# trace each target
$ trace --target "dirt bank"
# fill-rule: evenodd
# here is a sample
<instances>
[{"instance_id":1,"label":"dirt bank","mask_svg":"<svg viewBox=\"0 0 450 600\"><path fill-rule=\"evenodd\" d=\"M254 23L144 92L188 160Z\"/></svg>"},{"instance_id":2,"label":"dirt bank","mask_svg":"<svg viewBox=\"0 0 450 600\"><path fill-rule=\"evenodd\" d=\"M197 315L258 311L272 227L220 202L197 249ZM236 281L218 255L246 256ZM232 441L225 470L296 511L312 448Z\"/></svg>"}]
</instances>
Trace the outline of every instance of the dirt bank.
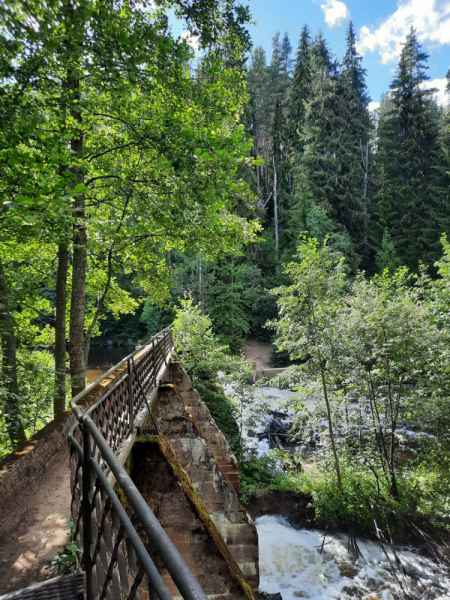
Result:
<instances>
[{"instance_id":1,"label":"dirt bank","mask_svg":"<svg viewBox=\"0 0 450 600\"><path fill-rule=\"evenodd\" d=\"M315 520L315 511L310 505L312 501L312 497L292 490L280 491L282 490L260 490L252 499L248 511L253 520L261 516L268 515L274 515L281 516L287 520L294 528L309 528L316 527Z\"/></svg>"},{"instance_id":2,"label":"dirt bank","mask_svg":"<svg viewBox=\"0 0 450 600\"><path fill-rule=\"evenodd\" d=\"M268 342L264 342L256 340L247 340L242 349L243 352L247 361L255 363L256 367L256 379L262 377L262 370L271 367L270 360L270 353L272 345Z\"/></svg>"}]
</instances>

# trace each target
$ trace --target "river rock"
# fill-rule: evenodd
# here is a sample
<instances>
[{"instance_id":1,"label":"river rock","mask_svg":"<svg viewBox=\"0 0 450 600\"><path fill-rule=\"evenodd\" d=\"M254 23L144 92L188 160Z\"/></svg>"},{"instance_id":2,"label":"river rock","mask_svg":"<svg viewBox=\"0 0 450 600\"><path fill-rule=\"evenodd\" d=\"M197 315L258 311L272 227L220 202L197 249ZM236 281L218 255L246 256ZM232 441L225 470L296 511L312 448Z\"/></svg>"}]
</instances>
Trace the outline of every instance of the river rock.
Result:
<instances>
[{"instance_id":1,"label":"river rock","mask_svg":"<svg viewBox=\"0 0 450 600\"><path fill-rule=\"evenodd\" d=\"M337 563L341 577L347 577L351 579L352 579L358 574L359 570L355 565L347 561L339 561Z\"/></svg>"},{"instance_id":2,"label":"river rock","mask_svg":"<svg viewBox=\"0 0 450 600\"><path fill-rule=\"evenodd\" d=\"M364 592L361 589L354 585L350 585L352 586L345 586L342 591L345 593L344 598L349 598L353 599L354 598L360 600L363 596Z\"/></svg>"}]
</instances>

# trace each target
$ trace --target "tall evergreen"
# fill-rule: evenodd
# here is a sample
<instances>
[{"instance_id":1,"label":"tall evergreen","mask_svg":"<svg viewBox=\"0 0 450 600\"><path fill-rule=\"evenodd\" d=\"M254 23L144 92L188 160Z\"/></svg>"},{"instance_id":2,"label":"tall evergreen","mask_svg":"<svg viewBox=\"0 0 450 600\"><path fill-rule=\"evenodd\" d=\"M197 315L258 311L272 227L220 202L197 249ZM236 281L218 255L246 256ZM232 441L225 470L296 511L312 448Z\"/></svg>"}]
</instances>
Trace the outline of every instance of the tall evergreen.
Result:
<instances>
[{"instance_id":1,"label":"tall evergreen","mask_svg":"<svg viewBox=\"0 0 450 600\"><path fill-rule=\"evenodd\" d=\"M364 173L362 161L362 150L367 141L370 122L367 110L367 99L363 100L365 93L364 71L361 65L361 59L356 51L353 26L350 26L348 36L348 45L344 67L341 71L331 55L323 35L319 34L311 45L310 53L311 69L311 81L308 100L304 101L305 117L301 142L303 148L296 152L294 172L296 196L294 210L294 219L298 229L308 223L308 213L317 206L328 215L328 221L332 226L334 232L339 231L350 237L353 243L353 250L361 254L365 239L364 182Z\"/></svg>"},{"instance_id":2,"label":"tall evergreen","mask_svg":"<svg viewBox=\"0 0 450 600\"><path fill-rule=\"evenodd\" d=\"M358 52L356 46L356 35L353 23L354 22L350 21L346 33L346 51L342 63L343 71L349 78L351 87L355 92L361 107L366 109L370 101L365 80L367 71L364 68L362 62L363 61L362 57Z\"/></svg>"},{"instance_id":3,"label":"tall evergreen","mask_svg":"<svg viewBox=\"0 0 450 600\"><path fill-rule=\"evenodd\" d=\"M341 172L345 180L344 196L340 202L350 212L346 225L358 251L364 259L365 268L369 260L368 225L368 213L369 175L372 160L369 142L371 127L371 122L368 109L369 97L365 80L366 72L362 63L362 56L357 52L355 30L351 20L346 32L346 52L343 60L342 71L339 80L339 90L338 113L340 117L341 139Z\"/></svg>"},{"instance_id":4,"label":"tall evergreen","mask_svg":"<svg viewBox=\"0 0 450 600\"><path fill-rule=\"evenodd\" d=\"M272 43L272 56L269 70L270 76L270 101L272 109L272 116L275 109L277 99L280 99L283 108L286 112L287 106L288 94L292 69L292 50L287 31L280 42L280 32L277 32L273 38Z\"/></svg>"},{"instance_id":5,"label":"tall evergreen","mask_svg":"<svg viewBox=\"0 0 450 600\"><path fill-rule=\"evenodd\" d=\"M261 46L257 46L253 52L251 64L249 68L247 77L249 97L248 116L247 131L253 140L255 156L261 155L264 159L266 164L261 166L256 166L256 173L257 191L260 192L265 186L269 147L271 115L270 110L269 75L265 50Z\"/></svg>"},{"instance_id":6,"label":"tall evergreen","mask_svg":"<svg viewBox=\"0 0 450 600\"><path fill-rule=\"evenodd\" d=\"M281 43L280 62L280 68L282 73L284 73L285 77L288 78L292 75L293 60L292 59L292 46L287 32L285 32Z\"/></svg>"},{"instance_id":7,"label":"tall evergreen","mask_svg":"<svg viewBox=\"0 0 450 600\"><path fill-rule=\"evenodd\" d=\"M306 24L302 30L297 51L291 89L290 104L290 135L292 147L295 151L299 151L302 146L302 129L304 124L305 114L305 102L309 99L311 84L311 51L310 53L311 40L309 28Z\"/></svg>"},{"instance_id":8,"label":"tall evergreen","mask_svg":"<svg viewBox=\"0 0 450 600\"><path fill-rule=\"evenodd\" d=\"M412 27L402 51L386 108L380 112L378 165L383 169L384 185L388 184L392 204L390 208L391 218L386 226L402 263L412 268L417 268L419 261L432 262L436 259L439 251L439 233L446 224L448 197L437 175L443 159L440 141L440 113L433 98L433 90L424 89L422 84L429 79L426 74L428 55L422 50ZM375 208L380 226L384 219L383 208L380 204Z\"/></svg>"}]
</instances>

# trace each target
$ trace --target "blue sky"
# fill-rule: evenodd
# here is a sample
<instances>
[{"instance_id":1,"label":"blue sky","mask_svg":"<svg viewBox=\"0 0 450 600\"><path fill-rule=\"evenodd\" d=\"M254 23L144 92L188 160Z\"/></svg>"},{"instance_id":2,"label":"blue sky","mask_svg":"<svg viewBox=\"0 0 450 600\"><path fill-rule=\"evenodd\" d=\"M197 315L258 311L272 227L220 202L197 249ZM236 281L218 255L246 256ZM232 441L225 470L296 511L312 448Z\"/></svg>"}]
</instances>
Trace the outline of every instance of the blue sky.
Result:
<instances>
[{"instance_id":1,"label":"blue sky","mask_svg":"<svg viewBox=\"0 0 450 600\"><path fill-rule=\"evenodd\" d=\"M412 24L416 27L418 36L425 50L430 54L428 74L434 87L439 87L438 101L445 102L445 77L450 65L450 0L359 0L250 0L249 5L257 25L249 28L255 46L262 45L265 49L270 60L272 38L276 31L284 32L288 31L292 46L296 49L300 32L303 24L307 23L313 35L322 30L333 52L338 58L342 57L345 47L345 31L349 18L353 20L359 39L359 48L364 57L369 91L373 101L378 102L382 93L387 91L393 76L392 72L396 67L402 42Z\"/></svg>"},{"instance_id":2,"label":"blue sky","mask_svg":"<svg viewBox=\"0 0 450 600\"><path fill-rule=\"evenodd\" d=\"M270 60L272 38L277 31L288 32L295 54L301 29L306 22L309 26L313 36L322 30L333 53L340 59L345 51L345 31L349 18L353 20L359 39L359 50L363 54L368 86L373 103L371 108L375 108L379 102L381 94L388 91L405 37L412 24L416 29L419 40L430 56L428 74L430 78L429 87L438 88L437 97L440 104L447 104L449 99L445 92L447 70L450 66L450 0L245 0L241 1L249 4L253 17L257 24L249 26L254 46L260 45L264 47ZM182 32L182 24L171 19L175 36Z\"/></svg>"}]
</instances>

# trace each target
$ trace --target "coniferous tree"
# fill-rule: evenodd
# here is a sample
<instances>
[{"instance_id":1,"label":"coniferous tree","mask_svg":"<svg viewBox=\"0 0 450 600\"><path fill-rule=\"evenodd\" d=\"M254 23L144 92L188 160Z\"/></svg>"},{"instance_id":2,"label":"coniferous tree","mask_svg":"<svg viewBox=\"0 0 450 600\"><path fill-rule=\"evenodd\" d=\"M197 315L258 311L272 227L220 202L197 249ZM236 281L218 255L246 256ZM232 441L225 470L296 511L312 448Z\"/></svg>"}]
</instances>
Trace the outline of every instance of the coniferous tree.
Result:
<instances>
[{"instance_id":1,"label":"coniferous tree","mask_svg":"<svg viewBox=\"0 0 450 600\"><path fill-rule=\"evenodd\" d=\"M438 175L443 158L440 143L440 114L433 97L434 90L424 89L422 84L429 79L426 74L428 55L422 50L412 27L402 51L394 80L391 85L391 91L384 110L380 111L378 164L383 171L383 186L389 185L388 190L384 189L382 200L386 200L386 191L392 200L390 223L384 223L383 205L377 205L376 210L379 223L386 226L402 263L414 269L418 266L419 261L432 262L436 259L439 251L440 228L446 224L447 198Z\"/></svg>"},{"instance_id":2,"label":"coniferous tree","mask_svg":"<svg viewBox=\"0 0 450 600\"><path fill-rule=\"evenodd\" d=\"M361 255L367 258L368 250L368 180L371 161L371 155L369 143L371 124L368 108L369 98L365 80L366 72L362 64L362 56L357 52L355 30L350 20L346 37L347 45L343 63L342 73L339 78L337 111L340 116L341 138L340 150L341 164L341 174L345 179L345 185L342 190L341 204L349 214L345 224Z\"/></svg>"},{"instance_id":3,"label":"coniferous tree","mask_svg":"<svg viewBox=\"0 0 450 600\"><path fill-rule=\"evenodd\" d=\"M302 130L305 118L305 103L309 98L311 87L311 51L310 53L311 40L309 28L306 24L302 30L297 53L291 88L290 107L290 134L291 144L295 152L299 152L302 147L302 141L303 137Z\"/></svg>"},{"instance_id":4,"label":"coniferous tree","mask_svg":"<svg viewBox=\"0 0 450 600\"><path fill-rule=\"evenodd\" d=\"M303 150L296 152L294 169L296 194L294 210L294 221L299 229L308 222L307 215L313 205L321 207L330 218L335 230L348 233L358 251L364 242L364 173L361 160L361 149L368 138L369 120L366 107L361 100L360 90L364 88L363 71L354 44L353 30L351 30L351 38L346 57L346 65L341 74L333 60L323 35L319 34L311 46L311 85L309 99L305 104L305 118L303 130ZM362 76L358 79L354 75L353 71ZM358 80L358 86L353 81Z\"/></svg>"},{"instance_id":5,"label":"coniferous tree","mask_svg":"<svg viewBox=\"0 0 450 600\"><path fill-rule=\"evenodd\" d=\"M267 163L269 144L270 122L269 83L269 73L267 67L266 53L262 47L258 46L254 51L247 78L249 95L248 120L248 132L253 140L255 156L261 155ZM265 184L265 173L267 168L267 164L256 167L257 192L261 192Z\"/></svg>"}]
</instances>

